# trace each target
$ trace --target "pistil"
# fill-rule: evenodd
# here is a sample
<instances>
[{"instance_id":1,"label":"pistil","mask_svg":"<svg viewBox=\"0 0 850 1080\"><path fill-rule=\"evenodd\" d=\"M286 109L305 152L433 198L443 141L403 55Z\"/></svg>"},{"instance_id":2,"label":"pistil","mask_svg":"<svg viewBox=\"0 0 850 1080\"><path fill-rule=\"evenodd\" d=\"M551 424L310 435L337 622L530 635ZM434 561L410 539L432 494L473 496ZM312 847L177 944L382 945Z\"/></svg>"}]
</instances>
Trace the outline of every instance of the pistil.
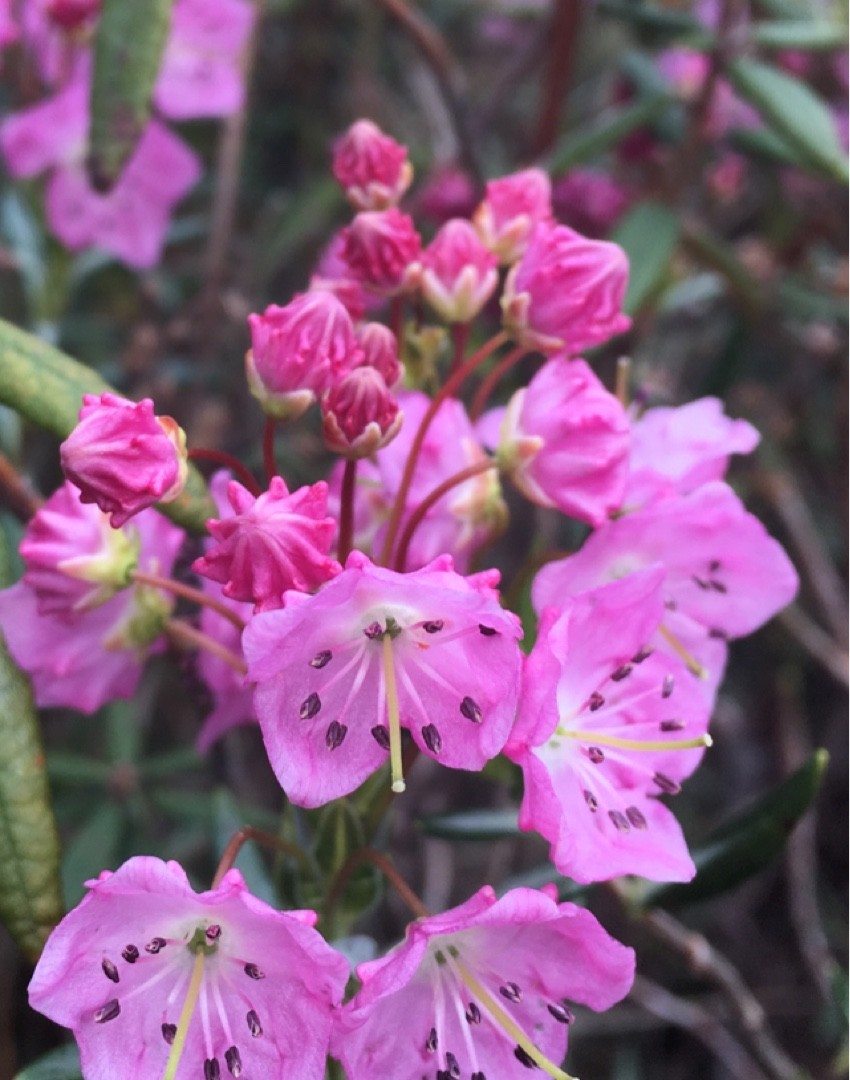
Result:
<instances>
[{"instance_id":1,"label":"pistil","mask_svg":"<svg viewBox=\"0 0 850 1080\"><path fill-rule=\"evenodd\" d=\"M206 954L202 948L196 953L189 985L178 1022L177 1029L163 1076L163 1080L174 1080L185 1045L189 1028L197 1003L200 989L202 984Z\"/></svg>"},{"instance_id":2,"label":"pistil","mask_svg":"<svg viewBox=\"0 0 850 1080\"><path fill-rule=\"evenodd\" d=\"M708 733L689 739L651 740L636 740L589 730L569 729L560 724L556 730L556 734L561 737L579 740L598 746L608 746L628 750L656 752L705 748L712 746L713 740Z\"/></svg>"},{"instance_id":3,"label":"pistil","mask_svg":"<svg viewBox=\"0 0 850 1080\"><path fill-rule=\"evenodd\" d=\"M382 643L384 675L386 691L390 752L391 784L392 791L397 794L405 791L406 787L403 775L399 705L397 687L392 652L392 635L385 633Z\"/></svg>"},{"instance_id":4,"label":"pistil","mask_svg":"<svg viewBox=\"0 0 850 1080\"><path fill-rule=\"evenodd\" d=\"M708 674L706 668L689 652L676 635L671 632L667 627L662 624L658 627L658 631L671 648L682 660L690 672L701 679L706 679Z\"/></svg>"}]
</instances>

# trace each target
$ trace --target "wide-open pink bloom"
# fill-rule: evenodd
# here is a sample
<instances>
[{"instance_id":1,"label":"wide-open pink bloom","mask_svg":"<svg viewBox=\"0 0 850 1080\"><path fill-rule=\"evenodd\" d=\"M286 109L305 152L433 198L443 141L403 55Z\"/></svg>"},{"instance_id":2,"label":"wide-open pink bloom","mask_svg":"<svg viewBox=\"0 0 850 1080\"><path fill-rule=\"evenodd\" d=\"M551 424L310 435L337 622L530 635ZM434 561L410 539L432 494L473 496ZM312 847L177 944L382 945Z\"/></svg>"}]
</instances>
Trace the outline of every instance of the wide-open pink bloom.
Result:
<instances>
[{"instance_id":1,"label":"wide-open pink bloom","mask_svg":"<svg viewBox=\"0 0 850 1080\"><path fill-rule=\"evenodd\" d=\"M663 567L656 566L576 597L568 597L544 612L535 646L526 663L518 719L505 752L523 768L524 794L520 814L521 827L538 831L552 843L551 858L561 872L583 883L637 873L654 880L690 880L695 870L677 821L656 796L674 793L699 762L702 750L693 746L705 735L710 710L694 676L675 658L646 649L663 616Z\"/></svg>"},{"instance_id":2,"label":"wide-open pink bloom","mask_svg":"<svg viewBox=\"0 0 850 1080\"><path fill-rule=\"evenodd\" d=\"M225 1075L288 1080L321 1080L324 1074L333 1010L340 1002L348 974L348 962L331 948L313 928L317 916L311 911L278 912L248 892L239 870L230 869L216 888L196 894L179 864L140 855L86 883L90 891L51 933L29 986L30 1005L72 1031L80 1047L82 1071L88 1080L113 1080L120 1075L139 1080L161 1080L187 1023L187 1033L176 1074L179 1080L217 1080ZM196 998L187 1019L180 1017L189 994Z\"/></svg>"},{"instance_id":3,"label":"wide-open pink bloom","mask_svg":"<svg viewBox=\"0 0 850 1080\"><path fill-rule=\"evenodd\" d=\"M439 915L420 919L408 926L405 940L383 958L358 965L357 973L363 987L340 1011L333 1031L331 1053L342 1062L349 1080L421 1080L435 1076L440 1080L522 1080L544 1060L557 1069L566 1052L568 1028L574 1017L567 1002L577 1002L601 1012L626 995L634 975L634 952L611 938L590 912L571 903L558 903L544 890L517 888L497 899L493 889L486 885L466 902Z\"/></svg>"},{"instance_id":4,"label":"wide-open pink bloom","mask_svg":"<svg viewBox=\"0 0 850 1080\"><path fill-rule=\"evenodd\" d=\"M407 728L420 750L446 766L477 771L503 748L514 718L520 675L519 620L500 607L494 587L499 575L494 571L467 579L454 572L448 555L413 573L401 574L373 565L363 554L352 552L342 573L313 596L279 610L255 615L242 637L250 681L256 683L255 706L271 764L287 796L297 805L318 806L353 790L390 757L394 790L401 790L400 728Z\"/></svg>"},{"instance_id":5,"label":"wide-open pink bloom","mask_svg":"<svg viewBox=\"0 0 850 1080\"><path fill-rule=\"evenodd\" d=\"M347 197L358 211L381 210L397 205L413 179L413 169L408 159L407 148L382 132L378 126L368 119L361 119L352 124L334 143L332 166L334 175L345 191Z\"/></svg>"}]
</instances>

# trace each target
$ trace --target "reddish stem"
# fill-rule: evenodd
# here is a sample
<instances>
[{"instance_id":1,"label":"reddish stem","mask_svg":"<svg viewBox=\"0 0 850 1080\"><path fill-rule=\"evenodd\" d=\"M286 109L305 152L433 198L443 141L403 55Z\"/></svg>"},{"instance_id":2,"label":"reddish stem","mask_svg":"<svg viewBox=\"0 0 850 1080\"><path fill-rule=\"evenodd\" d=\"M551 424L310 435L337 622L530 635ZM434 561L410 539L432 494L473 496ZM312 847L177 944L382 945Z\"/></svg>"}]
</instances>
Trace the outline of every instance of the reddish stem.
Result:
<instances>
[{"instance_id":1,"label":"reddish stem","mask_svg":"<svg viewBox=\"0 0 850 1080\"><path fill-rule=\"evenodd\" d=\"M549 40L550 46L545 81L532 152L533 157L540 157L551 148L558 134L561 112L572 75L571 67L579 32L583 3L579 0L554 0Z\"/></svg>"},{"instance_id":2,"label":"reddish stem","mask_svg":"<svg viewBox=\"0 0 850 1080\"><path fill-rule=\"evenodd\" d=\"M221 465L231 470L241 481L246 488L256 497L260 495L262 490L256 479L242 462L232 455L224 451L213 449L200 448L189 451L188 456L190 460L207 461Z\"/></svg>"},{"instance_id":3,"label":"reddish stem","mask_svg":"<svg viewBox=\"0 0 850 1080\"><path fill-rule=\"evenodd\" d=\"M469 479L491 469L498 467L497 462L489 457L468 466L449 477L430 492L415 509L408 520L401 535L397 549L394 567L398 572L404 572L408 548L416 529L432 506L449 491Z\"/></svg>"},{"instance_id":4,"label":"reddish stem","mask_svg":"<svg viewBox=\"0 0 850 1080\"><path fill-rule=\"evenodd\" d=\"M407 497L412 481L420 452L429 428L442 403L458 389L466 378L497 349L510 338L505 330L499 332L475 352L459 367L450 374L446 382L431 401L413 440L388 524L387 531L379 563L386 566L389 564Z\"/></svg>"},{"instance_id":5,"label":"reddish stem","mask_svg":"<svg viewBox=\"0 0 850 1080\"><path fill-rule=\"evenodd\" d=\"M198 589L173 579L142 571L134 570L131 575L135 583L146 585L157 588L209 608L215 611L234 625L240 631L244 629L246 624L238 614L222 602L217 600Z\"/></svg>"},{"instance_id":6,"label":"reddish stem","mask_svg":"<svg viewBox=\"0 0 850 1080\"><path fill-rule=\"evenodd\" d=\"M345 463L341 493L338 552L337 556L340 563L344 564L352 548L354 515L354 501L356 485L357 459L348 459Z\"/></svg>"},{"instance_id":7,"label":"reddish stem","mask_svg":"<svg viewBox=\"0 0 850 1080\"><path fill-rule=\"evenodd\" d=\"M361 848L353 853L345 862L336 876L329 892L328 899L325 909L325 915L328 919L344 893L346 886L357 867L364 862L369 862L376 866L391 884L413 914L418 918L426 918L430 915L421 900L401 876L390 860L385 856L371 848Z\"/></svg>"},{"instance_id":8,"label":"reddish stem","mask_svg":"<svg viewBox=\"0 0 850 1080\"><path fill-rule=\"evenodd\" d=\"M507 372L528 354L528 349L523 346L517 346L499 360L485 377L477 389L472 401L469 415L473 422L478 419L495 388Z\"/></svg>"},{"instance_id":9,"label":"reddish stem","mask_svg":"<svg viewBox=\"0 0 850 1080\"><path fill-rule=\"evenodd\" d=\"M270 485L272 479L278 475L275 453L275 437L277 421L272 417L267 417L264 426L262 446L264 467L266 475L267 481Z\"/></svg>"},{"instance_id":10,"label":"reddish stem","mask_svg":"<svg viewBox=\"0 0 850 1080\"><path fill-rule=\"evenodd\" d=\"M396 339L398 349L400 354L402 348L402 337L404 325L404 296L400 294L392 298L390 306L389 326Z\"/></svg>"},{"instance_id":11,"label":"reddish stem","mask_svg":"<svg viewBox=\"0 0 850 1080\"><path fill-rule=\"evenodd\" d=\"M454 347L453 356L451 364L451 371L456 370L462 362L468 341L471 329L471 323L468 322L452 324L451 331Z\"/></svg>"},{"instance_id":12,"label":"reddish stem","mask_svg":"<svg viewBox=\"0 0 850 1080\"><path fill-rule=\"evenodd\" d=\"M20 521L26 522L43 506L43 500L31 490L23 478L4 454L0 454L0 501L5 502Z\"/></svg>"},{"instance_id":13,"label":"reddish stem","mask_svg":"<svg viewBox=\"0 0 850 1080\"><path fill-rule=\"evenodd\" d=\"M165 630L169 638L176 644L193 648L204 649L227 664L235 671L243 676L247 674L247 666L242 658L212 637L204 633L184 620L176 619L167 619L165 625Z\"/></svg>"},{"instance_id":14,"label":"reddish stem","mask_svg":"<svg viewBox=\"0 0 850 1080\"><path fill-rule=\"evenodd\" d=\"M274 835L254 827L246 826L239 829L231 838L221 857L212 882L211 888L216 889L228 871L232 868L241 849L247 841L251 840L286 854L292 855L303 864L307 864L309 860L304 852L297 846L279 838Z\"/></svg>"}]
</instances>

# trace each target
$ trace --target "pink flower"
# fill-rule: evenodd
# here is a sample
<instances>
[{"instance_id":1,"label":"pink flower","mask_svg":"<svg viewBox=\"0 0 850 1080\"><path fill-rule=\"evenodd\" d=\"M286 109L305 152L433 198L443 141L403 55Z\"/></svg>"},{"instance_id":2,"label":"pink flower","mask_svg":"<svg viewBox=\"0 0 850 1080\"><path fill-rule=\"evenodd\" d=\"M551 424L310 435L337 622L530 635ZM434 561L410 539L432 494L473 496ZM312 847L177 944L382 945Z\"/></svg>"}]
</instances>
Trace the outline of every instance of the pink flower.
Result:
<instances>
[{"instance_id":1,"label":"pink flower","mask_svg":"<svg viewBox=\"0 0 850 1080\"><path fill-rule=\"evenodd\" d=\"M606 236L621 217L631 201L630 195L624 187L603 171L589 168L576 168L555 182L552 193L552 200L557 218L583 234L596 238Z\"/></svg>"},{"instance_id":2,"label":"pink flower","mask_svg":"<svg viewBox=\"0 0 850 1080\"><path fill-rule=\"evenodd\" d=\"M393 295L406 289L409 284L408 278L412 266L420 256L421 240L410 217L394 207L384 211L363 212L356 215L351 225L346 229L343 256L355 276L367 287L383 295Z\"/></svg>"},{"instance_id":3,"label":"pink flower","mask_svg":"<svg viewBox=\"0 0 850 1080\"><path fill-rule=\"evenodd\" d=\"M357 120L334 144L332 166L334 175L344 189L348 200L360 211L383 210L396 205L412 181L413 170L407 157L407 148L383 133L371 120Z\"/></svg>"},{"instance_id":4,"label":"pink flower","mask_svg":"<svg viewBox=\"0 0 850 1080\"><path fill-rule=\"evenodd\" d=\"M478 314L492 295L498 283L498 260L481 242L471 224L463 219L453 219L442 226L432 241L422 253L419 283L423 296L443 320L450 322L468 322Z\"/></svg>"},{"instance_id":5,"label":"pink flower","mask_svg":"<svg viewBox=\"0 0 850 1080\"><path fill-rule=\"evenodd\" d=\"M327 485L322 482L290 492L280 476L272 478L268 491L256 498L235 480L227 484L227 495L234 513L219 520L212 519L206 523L215 544L192 565L196 572L224 585L224 594L231 599L254 602L256 612L281 607L286 590L310 592L340 572L339 564L328 555L336 527L334 519L326 516Z\"/></svg>"},{"instance_id":6,"label":"pink flower","mask_svg":"<svg viewBox=\"0 0 850 1080\"><path fill-rule=\"evenodd\" d=\"M240 65L241 55L252 27L254 13L252 5L244 0L178 0L173 7L170 31L154 92L154 102L161 115L177 120L230 115L241 107L244 96L244 81Z\"/></svg>"},{"instance_id":7,"label":"pink flower","mask_svg":"<svg viewBox=\"0 0 850 1080\"><path fill-rule=\"evenodd\" d=\"M403 416L381 373L374 367L360 366L345 375L324 394L321 403L325 443L333 451L351 459L368 457L392 441L401 428Z\"/></svg>"},{"instance_id":8,"label":"pink flower","mask_svg":"<svg viewBox=\"0 0 850 1080\"><path fill-rule=\"evenodd\" d=\"M357 341L363 351L363 364L374 369L380 373L389 389L394 389L400 382L404 373L398 354L398 344L395 336L390 329L381 323L367 322L358 327L356 331Z\"/></svg>"},{"instance_id":9,"label":"pink flower","mask_svg":"<svg viewBox=\"0 0 850 1080\"><path fill-rule=\"evenodd\" d=\"M394 791L402 791L400 727L407 727L420 750L449 767L476 770L501 750L513 722L519 678L518 619L501 608L495 593L496 572L467 579L453 572L451 557L445 556L415 573L401 574L375 566L359 552L352 552L342 573L315 595L282 610L257 614L246 628L243 640L249 679L256 683L255 706L272 767L289 799L298 805L318 806L353 790L390 757Z\"/></svg>"},{"instance_id":10,"label":"pink flower","mask_svg":"<svg viewBox=\"0 0 850 1080\"><path fill-rule=\"evenodd\" d=\"M291 419L297 418L336 380L362 360L362 351L357 344L352 320L342 303L330 292L320 290L298 295L284 307L270 305L263 315L251 314L248 319L253 346L246 356L247 377L251 391L270 415Z\"/></svg>"},{"instance_id":11,"label":"pink flower","mask_svg":"<svg viewBox=\"0 0 850 1080\"><path fill-rule=\"evenodd\" d=\"M86 883L90 891L52 932L29 985L30 1004L55 1022L71 1029L80 1047L82 1072L91 1080L126 1075L138 1080L161 1080L172 1056L179 1057L178 1076L216 1078L223 1076L278 1077L282 1080L322 1080L334 1008L341 1002L349 966L313 929L317 917L310 911L278 912L249 893L238 870L230 869L216 888L195 894L180 864L140 855Z\"/></svg>"},{"instance_id":12,"label":"pink flower","mask_svg":"<svg viewBox=\"0 0 850 1080\"><path fill-rule=\"evenodd\" d=\"M439 225L455 217L470 217L475 208L477 199L476 185L469 174L456 165L446 164L437 167L427 175L418 190L417 201L421 215Z\"/></svg>"},{"instance_id":13,"label":"pink flower","mask_svg":"<svg viewBox=\"0 0 850 1080\"><path fill-rule=\"evenodd\" d=\"M615 397L606 390L583 360L552 359L539 370L527 387L516 392L506 409L498 455L500 464L520 490L535 504L559 508L563 513L593 525L600 525L620 506L628 472L629 424L625 411Z\"/></svg>"},{"instance_id":14,"label":"pink flower","mask_svg":"<svg viewBox=\"0 0 850 1080\"><path fill-rule=\"evenodd\" d=\"M37 705L41 707L66 706L90 714L110 700L133 697L147 656L164 648L163 626L173 607L173 597L150 586L132 585L95 607L78 606L44 613L42 596L37 590L44 579L40 573L34 586L28 583L26 572L23 580L0 593L0 626L14 660L31 677ZM124 544L138 548L138 569L151 573L169 575L185 535L155 510L146 510L137 515L125 531ZM71 534L83 535L77 523L69 519ZM61 501L48 500L51 512L59 512Z\"/></svg>"},{"instance_id":15,"label":"pink flower","mask_svg":"<svg viewBox=\"0 0 850 1080\"><path fill-rule=\"evenodd\" d=\"M556 903L545 890L517 888L497 899L493 889L486 885L466 902L442 914L419 919L408 927L405 940L383 958L358 965L357 974L363 987L341 1010L332 1036L331 1053L341 1061L349 1080L373 1080L378 1077L413 1080L425 1077L504 1080L525 1075L524 1070L542 1067L549 1076L566 1076L557 1066L563 1059L573 1015L566 1001L578 1002L600 1012L626 995L634 976L634 952L609 937L590 912L571 903Z\"/></svg>"},{"instance_id":16,"label":"pink flower","mask_svg":"<svg viewBox=\"0 0 850 1080\"><path fill-rule=\"evenodd\" d=\"M60 458L64 473L80 490L80 499L86 503L96 503L109 517L114 528L120 527L135 514L159 501L167 502L176 499L185 484L188 468L184 433L170 417L156 417L151 399L135 403L110 393L99 395L84 394L78 424L60 447Z\"/></svg>"},{"instance_id":17,"label":"pink flower","mask_svg":"<svg viewBox=\"0 0 850 1080\"><path fill-rule=\"evenodd\" d=\"M334 236L323 252L310 279L309 291L327 291L332 293L344 306L353 320L361 320L366 311L380 305L382 301L367 293L362 283L354 275L343 255L345 244L344 230L340 230Z\"/></svg>"},{"instance_id":18,"label":"pink flower","mask_svg":"<svg viewBox=\"0 0 850 1080\"><path fill-rule=\"evenodd\" d=\"M617 244L589 240L565 226L540 225L535 230L521 261L509 272L501 302L506 326L521 344L549 354L563 350L571 356L627 330L632 321L621 311L628 280L628 261L624 251Z\"/></svg>"},{"instance_id":19,"label":"pink flower","mask_svg":"<svg viewBox=\"0 0 850 1080\"><path fill-rule=\"evenodd\" d=\"M66 31L77 30L98 15L100 10L100 0L45 0L44 8L47 15L55 24Z\"/></svg>"},{"instance_id":20,"label":"pink flower","mask_svg":"<svg viewBox=\"0 0 850 1080\"><path fill-rule=\"evenodd\" d=\"M509 265L517 261L524 252L535 226L552 219L551 185L548 175L540 169L531 168L488 182L485 191L485 198L474 213L473 222L484 244L497 255L503 264Z\"/></svg>"},{"instance_id":21,"label":"pink flower","mask_svg":"<svg viewBox=\"0 0 850 1080\"><path fill-rule=\"evenodd\" d=\"M12 17L11 8L11 0L0 0L0 59L2 59L2 51L5 46L17 40L19 36L19 29Z\"/></svg>"},{"instance_id":22,"label":"pink flower","mask_svg":"<svg viewBox=\"0 0 850 1080\"><path fill-rule=\"evenodd\" d=\"M690 880L695 871L678 823L656 796L675 793L699 762L710 710L694 679L679 661L646 648L663 615L663 567L657 566L575 597L568 597L544 612L535 646L526 663L518 720L504 752L523 768L524 795L520 813L521 828L538 830L552 844L551 857L559 871L583 883L626 874L639 874L654 880Z\"/></svg>"}]
</instances>

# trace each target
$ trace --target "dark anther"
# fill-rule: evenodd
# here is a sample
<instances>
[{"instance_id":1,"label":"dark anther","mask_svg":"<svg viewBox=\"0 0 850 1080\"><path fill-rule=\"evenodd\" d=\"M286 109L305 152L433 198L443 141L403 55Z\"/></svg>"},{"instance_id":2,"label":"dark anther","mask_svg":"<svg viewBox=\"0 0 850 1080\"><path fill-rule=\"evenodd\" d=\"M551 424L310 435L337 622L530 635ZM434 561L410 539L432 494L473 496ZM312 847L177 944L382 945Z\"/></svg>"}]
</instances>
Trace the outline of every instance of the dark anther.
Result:
<instances>
[{"instance_id":1,"label":"dark anther","mask_svg":"<svg viewBox=\"0 0 850 1080\"><path fill-rule=\"evenodd\" d=\"M244 966L244 973L254 980L260 980L265 978L265 974L256 964L248 962Z\"/></svg>"},{"instance_id":2,"label":"dark anther","mask_svg":"<svg viewBox=\"0 0 850 1080\"><path fill-rule=\"evenodd\" d=\"M709 585L711 589L721 594L726 594L728 591L727 587L721 582L715 579L709 580Z\"/></svg>"},{"instance_id":3,"label":"dark anther","mask_svg":"<svg viewBox=\"0 0 850 1080\"><path fill-rule=\"evenodd\" d=\"M432 1027L430 1030L425 1043L425 1050L429 1053L433 1053L436 1051L438 1044L438 1038L436 1028Z\"/></svg>"},{"instance_id":4,"label":"dark anther","mask_svg":"<svg viewBox=\"0 0 850 1080\"><path fill-rule=\"evenodd\" d=\"M610 676L613 681L618 682L623 680L630 675L633 669L632 664L624 664L615 670Z\"/></svg>"},{"instance_id":5,"label":"dark anther","mask_svg":"<svg viewBox=\"0 0 850 1080\"><path fill-rule=\"evenodd\" d=\"M113 982L118 983L120 979L119 973L117 968L113 962L106 958L102 959L102 969L107 978Z\"/></svg>"},{"instance_id":6,"label":"dark anther","mask_svg":"<svg viewBox=\"0 0 850 1080\"><path fill-rule=\"evenodd\" d=\"M161 1030L164 1041L169 1045L172 1045L176 1036L177 1030L177 1024L163 1023L161 1026Z\"/></svg>"},{"instance_id":7,"label":"dark anther","mask_svg":"<svg viewBox=\"0 0 850 1080\"><path fill-rule=\"evenodd\" d=\"M318 669L324 668L329 663L332 658L332 652L329 650L322 650L315 655L309 662L311 667Z\"/></svg>"},{"instance_id":8,"label":"dark anther","mask_svg":"<svg viewBox=\"0 0 850 1080\"><path fill-rule=\"evenodd\" d=\"M585 789L583 793L587 805L590 810L595 813L598 809L598 800L590 791Z\"/></svg>"},{"instance_id":9,"label":"dark anther","mask_svg":"<svg viewBox=\"0 0 850 1080\"><path fill-rule=\"evenodd\" d=\"M605 699L601 693L594 691L589 698L589 708L591 712L597 711L600 708L605 704Z\"/></svg>"},{"instance_id":10,"label":"dark anther","mask_svg":"<svg viewBox=\"0 0 850 1080\"><path fill-rule=\"evenodd\" d=\"M444 626L444 620L433 620L424 623L423 628L427 634L435 634L442 630Z\"/></svg>"},{"instance_id":11,"label":"dark anther","mask_svg":"<svg viewBox=\"0 0 850 1080\"><path fill-rule=\"evenodd\" d=\"M301 720L311 719L317 715L321 708L321 700L317 692L313 692L301 703L299 714Z\"/></svg>"},{"instance_id":12,"label":"dark anther","mask_svg":"<svg viewBox=\"0 0 850 1080\"><path fill-rule=\"evenodd\" d=\"M574 1015L570 1009L563 1004L548 1004L547 1008L549 1012L559 1023L568 1024L574 1020Z\"/></svg>"},{"instance_id":13,"label":"dark anther","mask_svg":"<svg viewBox=\"0 0 850 1080\"><path fill-rule=\"evenodd\" d=\"M514 1049L514 1055L521 1064L528 1068L539 1068L536 1063L530 1056L521 1046L517 1045Z\"/></svg>"},{"instance_id":14,"label":"dark anther","mask_svg":"<svg viewBox=\"0 0 850 1080\"><path fill-rule=\"evenodd\" d=\"M112 999L104 1005L96 1010L93 1015L94 1022L100 1024L105 1023L117 1017L121 1011L118 999Z\"/></svg>"},{"instance_id":15,"label":"dark anther","mask_svg":"<svg viewBox=\"0 0 850 1080\"><path fill-rule=\"evenodd\" d=\"M145 950L151 954L157 954L165 947L167 943L165 939L160 937L155 937L145 945Z\"/></svg>"},{"instance_id":16,"label":"dark anther","mask_svg":"<svg viewBox=\"0 0 850 1080\"><path fill-rule=\"evenodd\" d=\"M726 631L720 628L710 628L708 632L709 638L725 641L728 640L728 635Z\"/></svg>"},{"instance_id":17,"label":"dark anther","mask_svg":"<svg viewBox=\"0 0 850 1080\"><path fill-rule=\"evenodd\" d=\"M132 964L139 958L139 949L134 945L129 943L122 951L121 955L126 962Z\"/></svg>"},{"instance_id":18,"label":"dark anther","mask_svg":"<svg viewBox=\"0 0 850 1080\"><path fill-rule=\"evenodd\" d=\"M374 621L365 628L363 632L368 639L373 640L380 639L383 635L383 629L378 621Z\"/></svg>"},{"instance_id":19,"label":"dark anther","mask_svg":"<svg viewBox=\"0 0 850 1080\"><path fill-rule=\"evenodd\" d=\"M594 746L590 746L587 751L590 761L595 764L601 764L605 759L604 752L598 747Z\"/></svg>"},{"instance_id":20,"label":"dark anther","mask_svg":"<svg viewBox=\"0 0 850 1080\"><path fill-rule=\"evenodd\" d=\"M631 662L634 664L641 664L650 656L651 656L654 650L649 646L645 646L636 653Z\"/></svg>"},{"instance_id":21,"label":"dark anther","mask_svg":"<svg viewBox=\"0 0 850 1080\"><path fill-rule=\"evenodd\" d=\"M662 698L667 699L672 695L675 684L675 678L669 674L664 677L662 688Z\"/></svg>"},{"instance_id":22,"label":"dark anther","mask_svg":"<svg viewBox=\"0 0 850 1080\"><path fill-rule=\"evenodd\" d=\"M645 817L641 811L635 806L631 806L626 809L626 817L631 826L636 829L643 830L647 828L647 822Z\"/></svg>"},{"instance_id":23,"label":"dark anther","mask_svg":"<svg viewBox=\"0 0 850 1080\"><path fill-rule=\"evenodd\" d=\"M465 718L476 724L482 723L482 713L478 704L469 696L465 696L460 704L460 712Z\"/></svg>"},{"instance_id":24,"label":"dark anther","mask_svg":"<svg viewBox=\"0 0 850 1080\"><path fill-rule=\"evenodd\" d=\"M709 563L709 571L713 573L717 571L721 568L721 561L718 559L712 559Z\"/></svg>"},{"instance_id":25,"label":"dark anther","mask_svg":"<svg viewBox=\"0 0 850 1080\"><path fill-rule=\"evenodd\" d=\"M482 1016L479 1007L474 1002L470 1002L465 1012L465 1016L468 1023L477 1025L481 1023Z\"/></svg>"},{"instance_id":26,"label":"dark anther","mask_svg":"<svg viewBox=\"0 0 850 1080\"><path fill-rule=\"evenodd\" d=\"M703 590L709 590L711 586L708 581L695 575L692 575L692 579L699 588Z\"/></svg>"},{"instance_id":27,"label":"dark anther","mask_svg":"<svg viewBox=\"0 0 850 1080\"><path fill-rule=\"evenodd\" d=\"M216 941L220 938L222 931L220 925L216 924L210 924L205 931L205 936L210 943Z\"/></svg>"},{"instance_id":28,"label":"dark anther","mask_svg":"<svg viewBox=\"0 0 850 1080\"><path fill-rule=\"evenodd\" d=\"M460 1066L456 1057L452 1052L446 1052L446 1059L447 1073L451 1080L460 1080L461 1074Z\"/></svg>"},{"instance_id":29,"label":"dark anther","mask_svg":"<svg viewBox=\"0 0 850 1080\"><path fill-rule=\"evenodd\" d=\"M672 795L679 793L681 789L678 783L664 774L657 771L653 777L654 782L664 793Z\"/></svg>"},{"instance_id":30,"label":"dark anther","mask_svg":"<svg viewBox=\"0 0 850 1080\"><path fill-rule=\"evenodd\" d=\"M678 610L678 605L676 601L671 598L667 598L664 602L664 606L666 610L673 611Z\"/></svg>"},{"instance_id":31,"label":"dark anther","mask_svg":"<svg viewBox=\"0 0 850 1080\"><path fill-rule=\"evenodd\" d=\"M483 624L479 624L479 629L480 633L484 636L494 636L499 632L494 628L490 627Z\"/></svg>"},{"instance_id":32,"label":"dark anther","mask_svg":"<svg viewBox=\"0 0 850 1080\"><path fill-rule=\"evenodd\" d=\"M326 745L329 750L334 750L340 747L345 739L348 729L346 725L334 720L329 726L326 733Z\"/></svg>"},{"instance_id":33,"label":"dark anther","mask_svg":"<svg viewBox=\"0 0 850 1080\"><path fill-rule=\"evenodd\" d=\"M264 1033L258 1016L254 1010L249 1010L246 1016L247 1024L251 1035L255 1038L259 1037Z\"/></svg>"},{"instance_id":34,"label":"dark anther","mask_svg":"<svg viewBox=\"0 0 850 1080\"><path fill-rule=\"evenodd\" d=\"M471 1080L486 1080L486 1076L483 1071L477 1071L471 1074Z\"/></svg>"},{"instance_id":35,"label":"dark anther","mask_svg":"<svg viewBox=\"0 0 850 1080\"><path fill-rule=\"evenodd\" d=\"M442 750L442 740L439 732L434 724L429 724L422 727L421 732L422 738L426 746L432 753L437 754Z\"/></svg>"},{"instance_id":36,"label":"dark anther","mask_svg":"<svg viewBox=\"0 0 850 1080\"><path fill-rule=\"evenodd\" d=\"M388 729L382 725L377 725L371 728L371 733L376 742L383 750L390 750L390 741Z\"/></svg>"},{"instance_id":37,"label":"dark anther","mask_svg":"<svg viewBox=\"0 0 850 1080\"><path fill-rule=\"evenodd\" d=\"M237 1077L241 1076L243 1067L240 1054L238 1049L235 1045L228 1048L225 1052L225 1059L228 1070L233 1077Z\"/></svg>"},{"instance_id":38,"label":"dark anther","mask_svg":"<svg viewBox=\"0 0 850 1080\"><path fill-rule=\"evenodd\" d=\"M626 832L630 830L630 826L629 821L624 814L617 810L608 810L608 816L618 831Z\"/></svg>"},{"instance_id":39,"label":"dark anther","mask_svg":"<svg viewBox=\"0 0 850 1080\"><path fill-rule=\"evenodd\" d=\"M673 732L682 730L685 726L685 721L678 719L669 719L660 722L659 729L663 732Z\"/></svg>"},{"instance_id":40,"label":"dark anther","mask_svg":"<svg viewBox=\"0 0 850 1080\"><path fill-rule=\"evenodd\" d=\"M204 1060L204 1080L220 1080L221 1073L219 1064L217 1058L213 1058Z\"/></svg>"},{"instance_id":41,"label":"dark anther","mask_svg":"<svg viewBox=\"0 0 850 1080\"><path fill-rule=\"evenodd\" d=\"M514 982L508 982L499 987L499 991L502 996L513 1003L519 1003L522 999L522 992L520 987Z\"/></svg>"}]
</instances>

